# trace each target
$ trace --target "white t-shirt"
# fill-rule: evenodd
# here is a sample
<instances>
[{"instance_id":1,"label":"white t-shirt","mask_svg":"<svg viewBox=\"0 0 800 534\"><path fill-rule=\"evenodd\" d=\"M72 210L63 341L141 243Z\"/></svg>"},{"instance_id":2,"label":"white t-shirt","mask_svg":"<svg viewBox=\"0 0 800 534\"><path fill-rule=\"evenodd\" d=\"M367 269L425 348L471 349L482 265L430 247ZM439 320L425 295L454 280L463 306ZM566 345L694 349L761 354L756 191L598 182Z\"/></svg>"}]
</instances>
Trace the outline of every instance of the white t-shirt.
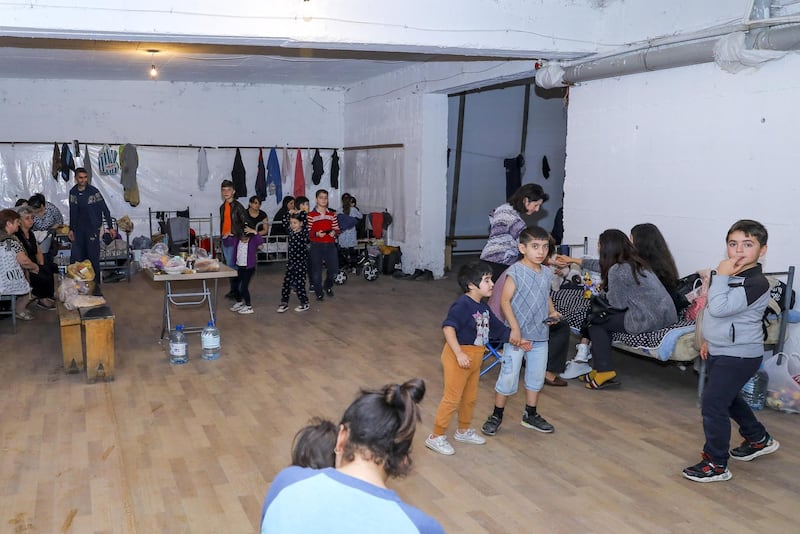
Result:
<instances>
[{"instance_id":1,"label":"white t-shirt","mask_svg":"<svg viewBox=\"0 0 800 534\"><path fill-rule=\"evenodd\" d=\"M247 267L248 251L248 242L239 241L237 246L236 253L236 266Z\"/></svg>"}]
</instances>

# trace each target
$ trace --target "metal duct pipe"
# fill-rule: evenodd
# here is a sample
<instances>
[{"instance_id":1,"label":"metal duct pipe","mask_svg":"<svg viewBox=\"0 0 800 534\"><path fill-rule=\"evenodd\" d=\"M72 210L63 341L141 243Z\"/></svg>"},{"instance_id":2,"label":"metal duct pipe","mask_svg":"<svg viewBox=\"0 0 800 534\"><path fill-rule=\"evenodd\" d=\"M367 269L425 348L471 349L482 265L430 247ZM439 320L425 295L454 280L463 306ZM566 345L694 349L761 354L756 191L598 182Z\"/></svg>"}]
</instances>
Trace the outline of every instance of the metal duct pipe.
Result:
<instances>
[{"instance_id":1,"label":"metal duct pipe","mask_svg":"<svg viewBox=\"0 0 800 534\"><path fill-rule=\"evenodd\" d=\"M564 67L563 83L568 84L670 68L686 66L714 61L714 48L720 37L661 46L594 60L587 61ZM750 31L748 35L748 42L752 42L752 49L784 51L800 49L800 23L775 27L767 27Z\"/></svg>"}]
</instances>

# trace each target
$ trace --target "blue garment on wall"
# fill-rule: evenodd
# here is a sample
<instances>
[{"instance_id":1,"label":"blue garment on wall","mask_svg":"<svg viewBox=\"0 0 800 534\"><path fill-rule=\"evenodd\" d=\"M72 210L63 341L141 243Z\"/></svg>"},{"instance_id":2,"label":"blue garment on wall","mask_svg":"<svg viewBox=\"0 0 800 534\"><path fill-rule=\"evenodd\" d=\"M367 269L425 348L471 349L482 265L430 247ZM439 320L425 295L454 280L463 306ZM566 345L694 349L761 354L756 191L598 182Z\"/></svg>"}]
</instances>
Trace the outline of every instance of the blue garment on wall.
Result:
<instances>
[{"instance_id":1,"label":"blue garment on wall","mask_svg":"<svg viewBox=\"0 0 800 534\"><path fill-rule=\"evenodd\" d=\"M267 184L273 184L275 192L276 203L281 204L283 198L281 184L281 173L276 150L274 146L270 151L267 164Z\"/></svg>"}]
</instances>

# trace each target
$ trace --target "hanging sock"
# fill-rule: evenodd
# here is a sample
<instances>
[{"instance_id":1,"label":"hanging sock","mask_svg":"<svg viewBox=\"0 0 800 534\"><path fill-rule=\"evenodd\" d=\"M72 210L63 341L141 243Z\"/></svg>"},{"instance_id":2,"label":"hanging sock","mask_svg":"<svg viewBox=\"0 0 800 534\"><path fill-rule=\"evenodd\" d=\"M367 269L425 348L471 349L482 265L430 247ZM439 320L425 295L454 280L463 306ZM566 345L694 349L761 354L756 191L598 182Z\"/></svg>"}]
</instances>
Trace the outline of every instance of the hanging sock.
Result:
<instances>
[{"instance_id":1,"label":"hanging sock","mask_svg":"<svg viewBox=\"0 0 800 534\"><path fill-rule=\"evenodd\" d=\"M544 178L547 179L549 178L551 169L550 168L548 160L546 154L542 159L542 173Z\"/></svg>"}]
</instances>

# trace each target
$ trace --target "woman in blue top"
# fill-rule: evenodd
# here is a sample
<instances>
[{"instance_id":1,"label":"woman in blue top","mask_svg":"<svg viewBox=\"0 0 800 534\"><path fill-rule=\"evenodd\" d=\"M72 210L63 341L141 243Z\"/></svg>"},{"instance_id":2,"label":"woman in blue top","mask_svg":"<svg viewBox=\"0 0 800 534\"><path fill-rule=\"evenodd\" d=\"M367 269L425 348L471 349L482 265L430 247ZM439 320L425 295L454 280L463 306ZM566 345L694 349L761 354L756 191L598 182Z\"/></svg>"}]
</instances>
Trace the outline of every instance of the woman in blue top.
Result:
<instances>
[{"instance_id":1,"label":"woman in blue top","mask_svg":"<svg viewBox=\"0 0 800 534\"><path fill-rule=\"evenodd\" d=\"M294 466L282 470L273 481L265 500L261 525L261 534L302 533L444 533L443 529L436 520L402 501L396 493L386 487L387 478L405 475L411 468L410 450L419 416L418 404L425 394L425 382L417 378L401 384L387 385L378 390L363 391L346 410L341 421L335 450L336 467L319 470Z\"/></svg>"}]
</instances>

